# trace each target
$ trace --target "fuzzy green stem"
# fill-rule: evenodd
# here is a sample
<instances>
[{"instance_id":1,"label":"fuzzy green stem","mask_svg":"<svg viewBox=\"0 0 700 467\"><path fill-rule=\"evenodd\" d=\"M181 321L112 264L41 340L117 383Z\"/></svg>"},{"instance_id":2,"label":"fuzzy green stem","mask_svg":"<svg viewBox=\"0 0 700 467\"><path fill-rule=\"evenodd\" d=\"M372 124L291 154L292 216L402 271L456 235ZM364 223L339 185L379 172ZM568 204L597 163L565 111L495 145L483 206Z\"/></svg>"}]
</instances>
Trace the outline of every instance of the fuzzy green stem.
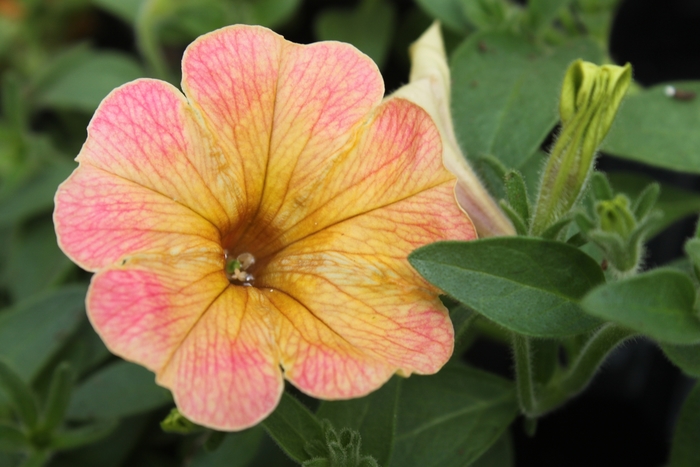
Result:
<instances>
[{"instance_id":1,"label":"fuzzy green stem","mask_svg":"<svg viewBox=\"0 0 700 467\"><path fill-rule=\"evenodd\" d=\"M535 409L529 415L535 417L541 416L555 409L572 397L583 391L590 382L607 356L618 346L634 336L634 332L614 324L608 323L599 328L588 340L567 370L560 377L556 378L541 391Z\"/></svg>"},{"instance_id":2,"label":"fuzzy green stem","mask_svg":"<svg viewBox=\"0 0 700 467\"><path fill-rule=\"evenodd\" d=\"M514 333L512 342L515 362L516 376L516 383L518 399L522 413L528 416L536 411L537 403L535 392L535 386L530 341L529 337Z\"/></svg>"}]
</instances>

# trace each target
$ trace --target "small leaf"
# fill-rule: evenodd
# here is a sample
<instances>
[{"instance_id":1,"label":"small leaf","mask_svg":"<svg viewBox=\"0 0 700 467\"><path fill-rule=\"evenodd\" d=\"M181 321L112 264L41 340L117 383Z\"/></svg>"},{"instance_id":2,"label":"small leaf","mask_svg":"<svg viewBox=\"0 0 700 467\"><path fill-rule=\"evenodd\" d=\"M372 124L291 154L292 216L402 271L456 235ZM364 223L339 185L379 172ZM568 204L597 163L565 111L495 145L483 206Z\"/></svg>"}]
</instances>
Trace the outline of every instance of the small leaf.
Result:
<instances>
[{"instance_id":1,"label":"small leaf","mask_svg":"<svg viewBox=\"0 0 700 467\"><path fill-rule=\"evenodd\" d=\"M656 235L669 226L679 220L690 215L700 212L700 196L690 191L684 190L668 184L661 184L659 197L654 207L663 213L663 217L653 225L651 236ZM650 183L654 183L653 179L644 175L616 172L608 173L608 177L615 191L619 191L625 193L632 199L638 198L643 191Z\"/></svg>"},{"instance_id":2,"label":"small leaf","mask_svg":"<svg viewBox=\"0 0 700 467\"><path fill-rule=\"evenodd\" d=\"M561 83L568 66L574 59L581 58L595 62L602 58L602 51L598 45L587 39L573 41L554 49L539 47L514 34L490 32L473 34L454 52L451 62L452 90L452 106L457 138L470 159L493 155L509 168L520 167L538 148L558 120L557 105Z\"/></svg>"},{"instance_id":3,"label":"small leaf","mask_svg":"<svg viewBox=\"0 0 700 467\"><path fill-rule=\"evenodd\" d=\"M661 342L677 344L691 344L700 343L700 321L694 313L693 308L696 292L691 280L683 273L668 269L658 269L618 282L606 284L591 291L582 301L582 307L593 316L615 322L647 335Z\"/></svg>"},{"instance_id":4,"label":"small leaf","mask_svg":"<svg viewBox=\"0 0 700 467\"><path fill-rule=\"evenodd\" d=\"M659 183L650 183L640 194L635 201L632 208L637 220L641 220L649 214L658 200L660 192L660 187Z\"/></svg>"},{"instance_id":5,"label":"small leaf","mask_svg":"<svg viewBox=\"0 0 700 467\"><path fill-rule=\"evenodd\" d=\"M684 402L675 430L671 450L669 467L697 467L700 463L700 433L700 386L697 383Z\"/></svg>"},{"instance_id":6,"label":"small leaf","mask_svg":"<svg viewBox=\"0 0 700 467\"><path fill-rule=\"evenodd\" d=\"M578 301L591 289L604 281L603 273L597 263L582 251L568 245L552 241L521 237L484 239L468 242L440 242L420 248L409 255L409 261L425 278L468 307L507 328L520 333L537 337L560 337L589 331L599 324L598 320L589 317L578 307Z\"/></svg>"},{"instance_id":7,"label":"small leaf","mask_svg":"<svg viewBox=\"0 0 700 467\"><path fill-rule=\"evenodd\" d=\"M355 10L336 8L327 8L316 18L315 29L317 37L321 40L336 40L351 43L375 61L379 67L383 65L389 51L395 25L396 12L392 4L382 0L363 0Z\"/></svg>"},{"instance_id":8,"label":"small leaf","mask_svg":"<svg viewBox=\"0 0 700 467\"><path fill-rule=\"evenodd\" d=\"M402 383L398 417L396 443L391 467L459 467L469 465L487 451L500 437L516 416L517 404L512 383L490 374L460 365L449 365L433 376L413 376Z\"/></svg>"},{"instance_id":9,"label":"small leaf","mask_svg":"<svg viewBox=\"0 0 700 467\"><path fill-rule=\"evenodd\" d=\"M68 409L67 418L76 420L121 418L155 409L173 402L169 390L156 385L154 374L141 366L128 362L120 361L107 366L97 372L76 388L74 392Z\"/></svg>"},{"instance_id":10,"label":"small leaf","mask_svg":"<svg viewBox=\"0 0 700 467\"><path fill-rule=\"evenodd\" d=\"M338 431L347 428L358 431L361 437L361 454L366 455L371 455L383 466L388 465L394 445L394 438L396 426L397 406L401 380L397 375L378 390L364 397L345 401L326 401L322 403L317 412L317 418L329 420Z\"/></svg>"},{"instance_id":11,"label":"small leaf","mask_svg":"<svg viewBox=\"0 0 700 467\"><path fill-rule=\"evenodd\" d=\"M0 358L0 389L4 390L17 414L24 425L33 430L38 420L38 413L36 401L30 388L21 378L14 369Z\"/></svg>"},{"instance_id":12,"label":"small leaf","mask_svg":"<svg viewBox=\"0 0 700 467\"><path fill-rule=\"evenodd\" d=\"M324 435L322 426L316 417L300 402L292 396L285 392L278 406L272 414L261 423L268 433L277 443L291 458L300 463L310 458L304 448L309 443L315 440L324 440Z\"/></svg>"},{"instance_id":13,"label":"small leaf","mask_svg":"<svg viewBox=\"0 0 700 467\"><path fill-rule=\"evenodd\" d=\"M530 219L530 206L527 193L527 188L522 174L516 170L510 170L505 177L505 187L507 200L510 205L524 222L527 224Z\"/></svg>"},{"instance_id":14,"label":"small leaf","mask_svg":"<svg viewBox=\"0 0 700 467\"><path fill-rule=\"evenodd\" d=\"M86 290L85 286L68 286L45 293L28 301L21 302L11 309L0 313L0 355L17 370L18 374L26 381L31 381L51 358L64 344L84 319L84 303Z\"/></svg>"},{"instance_id":15,"label":"small leaf","mask_svg":"<svg viewBox=\"0 0 700 467\"><path fill-rule=\"evenodd\" d=\"M654 166L683 172L700 173L700 154L697 150L700 145L700 135L697 130L700 125L700 98L684 101L675 99L666 94L666 85L657 85L630 95L620 109L616 121L600 149L605 152L620 157ZM673 83L674 89L700 94L700 82L695 82Z\"/></svg>"}]
</instances>

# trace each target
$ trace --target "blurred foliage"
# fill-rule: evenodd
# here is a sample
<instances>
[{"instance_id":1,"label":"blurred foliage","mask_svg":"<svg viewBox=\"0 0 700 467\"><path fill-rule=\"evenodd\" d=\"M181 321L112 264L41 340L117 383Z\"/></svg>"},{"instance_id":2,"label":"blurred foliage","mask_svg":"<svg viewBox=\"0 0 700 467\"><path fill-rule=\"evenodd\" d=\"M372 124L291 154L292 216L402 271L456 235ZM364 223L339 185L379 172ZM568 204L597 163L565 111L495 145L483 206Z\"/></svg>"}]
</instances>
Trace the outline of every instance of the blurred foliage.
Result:
<instances>
[{"instance_id":1,"label":"blurred foliage","mask_svg":"<svg viewBox=\"0 0 700 467\"><path fill-rule=\"evenodd\" d=\"M375 60L393 87L408 80L408 46L435 18L442 22L451 59L453 114L458 141L496 197L506 196L499 170L519 169L532 196L550 135L558 122L556 109L560 85L569 64L578 57L601 64L612 61L607 47L617 0L531 0L525 4L502 0L370 0L335 2L281 0L0 0L0 422L0 466L189 466L193 467L282 466L312 461L311 450L329 465L335 448L362 450L360 460L370 456L382 466L513 466L512 448L507 429L519 411L514 383L454 361L435 377L397 378L369 397L353 401L317 403L309 398L298 400L288 393L279 409L261 426L226 436L199 429L184 435L163 432L158 425L174 404L168 391L156 385L151 372L111 356L85 318L84 301L89 275L75 267L59 249L51 221L54 192L77 165L72 161L86 138L86 124L102 99L116 86L140 77L155 77L178 83L180 58L187 44L201 34L234 23L265 25L296 41L339 40L352 43ZM657 339L670 359L690 375L700 376L700 326L697 322L697 245L689 244L690 261L685 269L650 272L599 288L579 302L593 286L603 282L599 251L585 255L574 240L547 250L547 285L542 286L543 276L493 268L493 256L526 252L536 258L553 240L503 239L468 246L460 253L471 266L448 278L443 288L504 328L551 339L586 334L603 319L623 324ZM700 174L700 98L700 82L681 82L631 91L601 149L607 153L646 165ZM672 466L698 466L699 391L696 386L682 410L671 458ZM656 207L664 214L650 228L655 235L676 221L700 211L700 196L663 183ZM614 173L609 177L613 189L635 200L651 180L636 174ZM504 285L532 294L526 304L499 295ZM439 262L437 249L426 254L426 270L455 260L453 249ZM480 293L460 297L463 281L489 280ZM569 280L559 274L572 261L582 269ZM537 310L555 300L558 308L543 321ZM343 430L351 430L362 444L343 444ZM578 349L571 339L564 346L575 355ZM474 337L460 340L463 352ZM464 318L465 328L475 319ZM611 293L620 299L611 305Z\"/></svg>"}]
</instances>

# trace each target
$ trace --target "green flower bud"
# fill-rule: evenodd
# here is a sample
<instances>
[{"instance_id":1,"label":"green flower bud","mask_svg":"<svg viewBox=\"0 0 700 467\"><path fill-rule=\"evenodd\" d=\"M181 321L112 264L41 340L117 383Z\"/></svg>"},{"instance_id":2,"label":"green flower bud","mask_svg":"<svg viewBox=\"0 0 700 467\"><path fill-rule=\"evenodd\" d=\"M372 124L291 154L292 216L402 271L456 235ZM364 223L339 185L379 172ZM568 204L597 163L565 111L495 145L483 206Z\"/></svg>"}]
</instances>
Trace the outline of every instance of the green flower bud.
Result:
<instances>
[{"instance_id":1,"label":"green flower bud","mask_svg":"<svg viewBox=\"0 0 700 467\"><path fill-rule=\"evenodd\" d=\"M624 195L618 194L614 199L605 201L598 202L596 206L596 211L600 220L600 227L604 232L615 233L619 234L623 238L627 238L632 232L636 225L635 219L630 210L629 201Z\"/></svg>"},{"instance_id":2,"label":"green flower bud","mask_svg":"<svg viewBox=\"0 0 700 467\"><path fill-rule=\"evenodd\" d=\"M609 130L622 100L631 81L631 68L629 64L623 67L612 65L598 66L578 59L569 68L563 82L559 109L562 125L561 131L545 168L541 182L537 204L530 231L534 235L540 235L570 211L581 194L592 167L596 151Z\"/></svg>"}]
</instances>

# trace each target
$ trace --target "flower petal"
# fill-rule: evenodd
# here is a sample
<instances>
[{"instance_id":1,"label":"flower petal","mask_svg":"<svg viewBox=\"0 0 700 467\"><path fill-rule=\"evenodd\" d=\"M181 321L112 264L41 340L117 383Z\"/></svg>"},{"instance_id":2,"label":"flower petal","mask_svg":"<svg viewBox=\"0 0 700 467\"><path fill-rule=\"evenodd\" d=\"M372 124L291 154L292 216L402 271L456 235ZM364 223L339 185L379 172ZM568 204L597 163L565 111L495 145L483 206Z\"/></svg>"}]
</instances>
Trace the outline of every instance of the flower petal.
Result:
<instances>
[{"instance_id":1,"label":"flower petal","mask_svg":"<svg viewBox=\"0 0 700 467\"><path fill-rule=\"evenodd\" d=\"M407 263L407 254L415 248L434 241L448 239L468 240L477 237L473 225L462 213L452 197L453 183L449 181L407 199L339 223L291 245L274 257L257 280L261 285L285 292L300 302L319 320L359 350L389 364L404 374L436 372L451 355L453 343L452 326L445 310L437 297L437 291L420 277Z\"/></svg>"},{"instance_id":2,"label":"flower petal","mask_svg":"<svg viewBox=\"0 0 700 467\"><path fill-rule=\"evenodd\" d=\"M101 103L88 128L88 138L77 158L81 166L90 165L148 188L190 208L223 231L229 228L233 217L241 209L237 185L241 179L231 178L235 174L223 169L229 164L222 151L204 128L180 91L166 82L148 79L141 79L126 84L115 90Z\"/></svg>"},{"instance_id":3,"label":"flower petal","mask_svg":"<svg viewBox=\"0 0 700 467\"><path fill-rule=\"evenodd\" d=\"M261 288L274 308L272 315L278 318L274 326L275 332L275 340L279 346L280 360L286 378L298 388L311 396L327 399L343 399L362 396L376 389L389 379L396 369L384 361L363 352L335 332L315 316L305 306L279 290Z\"/></svg>"},{"instance_id":4,"label":"flower petal","mask_svg":"<svg viewBox=\"0 0 700 467\"><path fill-rule=\"evenodd\" d=\"M188 46L183 57L182 66L183 73L182 88L208 129L222 149L222 168L233 181L238 205L231 212L236 214L239 225L244 224L254 215L259 203L265 180L272 129L280 62L285 41L282 37L265 28L244 26L233 26L218 30L200 37Z\"/></svg>"},{"instance_id":5,"label":"flower petal","mask_svg":"<svg viewBox=\"0 0 700 467\"><path fill-rule=\"evenodd\" d=\"M75 171L57 192L54 222L61 248L82 267L88 270L94 270L114 264L124 255L140 252L159 253L176 255L186 247L198 242L211 244L214 249L219 241L219 233L214 226L188 208L159 193L90 165L86 165Z\"/></svg>"},{"instance_id":6,"label":"flower petal","mask_svg":"<svg viewBox=\"0 0 700 467\"><path fill-rule=\"evenodd\" d=\"M402 99L390 99L378 108L370 121L355 138L352 145L344 151L338 153L314 174L309 175L302 179L293 177L290 183L289 192L294 194L285 199L279 212L285 212L285 217L278 217L270 228L263 222L256 223L240 241L241 245L256 245L257 256L265 257L298 240L351 217L394 203L441 184L456 179L442 166L439 134L427 113L416 105ZM458 216L467 217L463 212Z\"/></svg>"},{"instance_id":7,"label":"flower petal","mask_svg":"<svg viewBox=\"0 0 700 467\"><path fill-rule=\"evenodd\" d=\"M215 300L188 334L158 377L158 382L171 389L178 407L183 414L193 421L215 429L226 430L240 430L254 425L272 412L279 401L284 385L275 344L270 326L268 301L260 291L251 287L230 286Z\"/></svg>"},{"instance_id":8,"label":"flower petal","mask_svg":"<svg viewBox=\"0 0 700 467\"><path fill-rule=\"evenodd\" d=\"M252 222L253 228L248 237L256 237L272 223L280 226L290 214L287 207L306 195L300 183L324 172L337 153L352 140L353 131L380 101L384 90L380 73L372 61L353 47L343 43L327 42L304 46L287 42L280 36L266 29L235 26L222 29L199 39L189 47L183 60L183 88L232 159L232 166L246 184L248 210L255 209L255 219L241 222L241 229L231 233L228 243L235 243Z\"/></svg>"},{"instance_id":9,"label":"flower petal","mask_svg":"<svg viewBox=\"0 0 700 467\"><path fill-rule=\"evenodd\" d=\"M220 247L213 247L208 243L193 241L177 255L159 254L136 254L124 257L119 265L99 272L93 276L87 299L88 315L95 329L112 352L126 359L140 363L156 373L160 370L210 305L230 285L223 271L223 253Z\"/></svg>"}]
</instances>

